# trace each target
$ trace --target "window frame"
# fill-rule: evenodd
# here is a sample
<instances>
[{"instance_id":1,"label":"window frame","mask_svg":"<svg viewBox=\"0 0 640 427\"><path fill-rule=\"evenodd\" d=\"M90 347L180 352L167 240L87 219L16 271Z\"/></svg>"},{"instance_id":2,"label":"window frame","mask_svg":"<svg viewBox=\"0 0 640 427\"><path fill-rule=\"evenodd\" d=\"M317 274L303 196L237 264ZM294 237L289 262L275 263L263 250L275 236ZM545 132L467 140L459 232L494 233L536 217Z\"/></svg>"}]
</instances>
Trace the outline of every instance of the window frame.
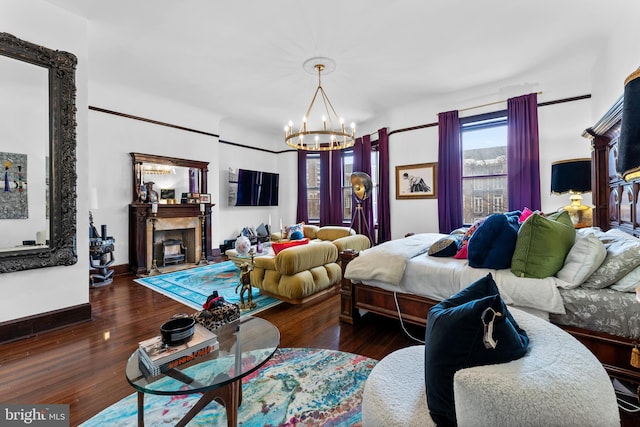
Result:
<instances>
[{"instance_id":1,"label":"window frame","mask_svg":"<svg viewBox=\"0 0 640 427\"><path fill-rule=\"evenodd\" d=\"M465 149L464 148L464 133L466 132L499 127L507 127L507 110L493 112L460 118L460 153L462 164L461 174L460 178L463 191L462 212L463 217L462 220L465 225L470 225L469 221L465 221L465 194L464 190L465 186L465 180L482 180L494 178L503 178L508 180L508 162L506 166L504 173L494 174L465 175L464 160ZM472 195L471 208L470 212L474 215L474 221L480 213L483 218L496 212L496 208L493 203L498 193L496 192L488 196L487 212L477 212L476 201L477 196ZM501 190L502 202L503 212L508 203L506 190L502 184L492 189L497 190ZM481 188L476 187L485 187L485 184L480 184L476 181L473 185L474 191L486 191ZM505 140L505 147L508 147L508 140Z\"/></svg>"}]
</instances>

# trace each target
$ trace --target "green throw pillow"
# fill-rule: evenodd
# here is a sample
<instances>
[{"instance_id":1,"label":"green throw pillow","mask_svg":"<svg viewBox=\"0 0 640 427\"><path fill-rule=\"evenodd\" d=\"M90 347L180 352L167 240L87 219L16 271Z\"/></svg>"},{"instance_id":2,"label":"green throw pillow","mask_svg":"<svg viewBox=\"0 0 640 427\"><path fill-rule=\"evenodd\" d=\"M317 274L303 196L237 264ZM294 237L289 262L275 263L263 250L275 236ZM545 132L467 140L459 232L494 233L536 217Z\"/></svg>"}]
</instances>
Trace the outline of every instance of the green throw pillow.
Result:
<instances>
[{"instance_id":1,"label":"green throw pillow","mask_svg":"<svg viewBox=\"0 0 640 427\"><path fill-rule=\"evenodd\" d=\"M512 258L511 271L519 277L543 278L553 276L563 268L565 258L575 241L575 230L572 222L567 212L563 211L546 216L535 213L526 219L519 230L514 253Z\"/></svg>"}]
</instances>

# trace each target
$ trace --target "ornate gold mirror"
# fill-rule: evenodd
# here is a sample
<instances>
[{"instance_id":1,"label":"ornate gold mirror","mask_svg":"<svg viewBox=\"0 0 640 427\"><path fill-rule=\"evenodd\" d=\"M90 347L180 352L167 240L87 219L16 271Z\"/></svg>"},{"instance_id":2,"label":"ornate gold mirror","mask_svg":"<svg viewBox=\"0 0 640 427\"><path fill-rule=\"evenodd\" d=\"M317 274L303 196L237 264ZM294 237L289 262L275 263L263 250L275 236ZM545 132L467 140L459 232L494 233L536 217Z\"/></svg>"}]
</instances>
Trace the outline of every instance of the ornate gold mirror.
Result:
<instances>
[{"instance_id":1,"label":"ornate gold mirror","mask_svg":"<svg viewBox=\"0 0 640 427\"><path fill-rule=\"evenodd\" d=\"M0 224L3 231L0 240L0 273L54 266L75 264L77 260L76 235L76 143L75 68L78 61L73 54L46 48L20 39L8 33L0 33L0 73L3 77L0 83L0 114L4 119L0 128L0 163L2 183L0 187Z\"/></svg>"}]
</instances>

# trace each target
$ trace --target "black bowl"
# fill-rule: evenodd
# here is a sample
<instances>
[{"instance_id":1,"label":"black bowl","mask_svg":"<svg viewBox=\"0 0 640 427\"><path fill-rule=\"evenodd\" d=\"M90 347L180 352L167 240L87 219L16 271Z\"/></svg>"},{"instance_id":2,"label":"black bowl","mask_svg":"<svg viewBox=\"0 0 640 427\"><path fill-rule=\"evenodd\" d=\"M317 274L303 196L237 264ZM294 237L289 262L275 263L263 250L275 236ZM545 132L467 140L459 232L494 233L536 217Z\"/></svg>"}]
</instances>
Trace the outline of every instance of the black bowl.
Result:
<instances>
[{"instance_id":1,"label":"black bowl","mask_svg":"<svg viewBox=\"0 0 640 427\"><path fill-rule=\"evenodd\" d=\"M168 321L163 324L160 329L163 342L167 345L172 346L179 345L188 342L193 336L195 328L195 319L188 317L182 317L178 318L175 318Z\"/></svg>"}]
</instances>

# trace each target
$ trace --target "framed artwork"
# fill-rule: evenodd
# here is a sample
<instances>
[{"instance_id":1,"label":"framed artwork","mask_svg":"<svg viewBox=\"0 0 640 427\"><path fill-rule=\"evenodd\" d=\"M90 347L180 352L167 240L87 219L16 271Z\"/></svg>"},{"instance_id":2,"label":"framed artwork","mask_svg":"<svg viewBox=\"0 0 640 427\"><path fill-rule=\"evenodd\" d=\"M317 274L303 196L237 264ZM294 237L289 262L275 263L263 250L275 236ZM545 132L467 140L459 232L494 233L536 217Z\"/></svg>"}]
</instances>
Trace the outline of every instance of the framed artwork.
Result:
<instances>
[{"instance_id":1,"label":"framed artwork","mask_svg":"<svg viewBox=\"0 0 640 427\"><path fill-rule=\"evenodd\" d=\"M200 193L200 195L199 199L200 203L211 203L211 195L207 193Z\"/></svg>"},{"instance_id":2,"label":"framed artwork","mask_svg":"<svg viewBox=\"0 0 640 427\"><path fill-rule=\"evenodd\" d=\"M432 199L437 198L437 163L425 163L421 164L417 164L400 166L396 166L396 199Z\"/></svg>"}]
</instances>

